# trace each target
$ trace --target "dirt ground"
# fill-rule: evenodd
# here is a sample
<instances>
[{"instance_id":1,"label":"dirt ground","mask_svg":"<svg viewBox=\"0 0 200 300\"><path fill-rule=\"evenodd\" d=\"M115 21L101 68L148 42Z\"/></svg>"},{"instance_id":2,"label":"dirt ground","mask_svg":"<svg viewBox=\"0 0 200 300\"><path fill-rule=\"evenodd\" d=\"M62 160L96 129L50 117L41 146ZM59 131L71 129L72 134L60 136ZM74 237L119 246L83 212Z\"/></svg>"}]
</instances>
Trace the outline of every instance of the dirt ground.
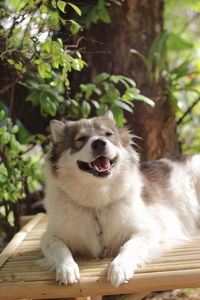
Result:
<instances>
[{"instance_id":1,"label":"dirt ground","mask_svg":"<svg viewBox=\"0 0 200 300\"><path fill-rule=\"evenodd\" d=\"M200 289L186 289L180 290L182 289L175 289L177 290L161 292L151 293L144 298L144 300L200 300Z\"/></svg>"}]
</instances>

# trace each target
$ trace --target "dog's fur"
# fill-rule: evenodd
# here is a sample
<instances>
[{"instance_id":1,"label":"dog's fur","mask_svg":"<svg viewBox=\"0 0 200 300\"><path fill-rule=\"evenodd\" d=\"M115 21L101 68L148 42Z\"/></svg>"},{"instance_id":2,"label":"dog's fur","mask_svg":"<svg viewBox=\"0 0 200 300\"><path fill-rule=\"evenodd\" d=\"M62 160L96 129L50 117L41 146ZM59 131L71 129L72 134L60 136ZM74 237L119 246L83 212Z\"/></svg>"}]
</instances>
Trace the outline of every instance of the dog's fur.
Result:
<instances>
[{"instance_id":1,"label":"dog's fur","mask_svg":"<svg viewBox=\"0 0 200 300\"><path fill-rule=\"evenodd\" d=\"M200 155L182 156L169 159L162 159L152 162L140 163L138 155L134 148L131 134L126 128L118 129L115 125L112 115L108 112L105 116L63 123L55 120L51 122L53 145L47 156L46 162L47 168L45 205L48 213L48 228L42 239L42 249L47 263L56 269L56 278L60 283L69 284L76 283L79 279L79 269L71 253L99 258L104 255L111 256L116 255L110 266L108 273L108 279L116 286L126 282L132 277L137 266L158 255L161 251L170 247L179 240L188 238L197 231L200 213ZM90 163L100 156L109 158L96 162L97 167L90 170L86 163ZM114 164L109 166L108 159Z\"/></svg>"}]
</instances>

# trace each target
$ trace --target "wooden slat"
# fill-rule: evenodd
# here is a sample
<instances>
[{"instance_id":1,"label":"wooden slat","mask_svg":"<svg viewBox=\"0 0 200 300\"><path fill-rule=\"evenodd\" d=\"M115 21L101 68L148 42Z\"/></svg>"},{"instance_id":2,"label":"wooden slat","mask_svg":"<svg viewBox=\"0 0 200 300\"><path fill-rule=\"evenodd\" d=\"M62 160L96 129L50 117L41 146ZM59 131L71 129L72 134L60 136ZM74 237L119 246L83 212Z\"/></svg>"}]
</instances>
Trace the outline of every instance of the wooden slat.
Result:
<instances>
[{"instance_id":1,"label":"wooden slat","mask_svg":"<svg viewBox=\"0 0 200 300\"><path fill-rule=\"evenodd\" d=\"M21 228L29 222L34 218L34 215L30 215L26 216L22 216L20 219L20 226Z\"/></svg>"},{"instance_id":2,"label":"wooden slat","mask_svg":"<svg viewBox=\"0 0 200 300\"><path fill-rule=\"evenodd\" d=\"M179 288L196 287L200 287L200 236L196 236L190 241L186 241L183 246L179 246L167 252L158 258L138 269L132 280L126 284L116 288L111 285L107 280L107 271L112 258L106 258L102 261L93 259L77 259L80 269L81 278L80 283L70 286L59 286L55 280L55 272L44 269L37 263L41 256L40 243L40 239L45 230L47 222L46 215L40 214L36 216L26 225L22 229L14 238L5 249L0 256L0 299L16 299L25 298L40 299L57 298L94 296L105 294L126 294L142 292L153 290L161 290Z\"/></svg>"},{"instance_id":3,"label":"wooden slat","mask_svg":"<svg viewBox=\"0 0 200 300\"><path fill-rule=\"evenodd\" d=\"M19 245L20 245L27 235L37 224L44 216L44 214L40 213L42 214L38 214L17 233L11 241L2 252L0 256L0 268L7 260L15 251Z\"/></svg>"},{"instance_id":4,"label":"wooden slat","mask_svg":"<svg viewBox=\"0 0 200 300\"><path fill-rule=\"evenodd\" d=\"M168 272L159 272L139 274L135 274L134 278L127 284L117 287L113 287L105 278L97 277L83 277L79 284L68 286L60 286L51 280L46 281L28 282L19 282L13 286L9 283L0 283L0 291L1 299L8 300L18 299L28 297L32 297L32 299L51 299L65 298L78 296L99 295L104 294L108 295L117 294L127 294L145 292L143 291L163 290L181 288L190 287L192 288L199 287L200 273L200 269L196 270L188 270L184 272L180 271Z\"/></svg>"}]
</instances>

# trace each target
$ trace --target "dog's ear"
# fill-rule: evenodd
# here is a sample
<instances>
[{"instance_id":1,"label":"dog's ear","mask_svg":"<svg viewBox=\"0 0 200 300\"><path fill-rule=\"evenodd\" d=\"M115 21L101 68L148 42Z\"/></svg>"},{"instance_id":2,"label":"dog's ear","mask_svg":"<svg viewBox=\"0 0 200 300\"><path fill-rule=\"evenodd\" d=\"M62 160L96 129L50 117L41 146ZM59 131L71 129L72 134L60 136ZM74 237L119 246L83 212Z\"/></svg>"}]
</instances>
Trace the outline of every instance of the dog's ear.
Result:
<instances>
[{"instance_id":1,"label":"dog's ear","mask_svg":"<svg viewBox=\"0 0 200 300\"><path fill-rule=\"evenodd\" d=\"M64 127L66 127L66 123L60 122L62 121L55 120L51 120L50 123L50 127L54 143L55 142L60 142L58 141L62 140L64 133Z\"/></svg>"},{"instance_id":2,"label":"dog's ear","mask_svg":"<svg viewBox=\"0 0 200 300\"><path fill-rule=\"evenodd\" d=\"M111 120L115 123L115 121L112 111L109 110L105 112L104 117L105 117Z\"/></svg>"}]
</instances>

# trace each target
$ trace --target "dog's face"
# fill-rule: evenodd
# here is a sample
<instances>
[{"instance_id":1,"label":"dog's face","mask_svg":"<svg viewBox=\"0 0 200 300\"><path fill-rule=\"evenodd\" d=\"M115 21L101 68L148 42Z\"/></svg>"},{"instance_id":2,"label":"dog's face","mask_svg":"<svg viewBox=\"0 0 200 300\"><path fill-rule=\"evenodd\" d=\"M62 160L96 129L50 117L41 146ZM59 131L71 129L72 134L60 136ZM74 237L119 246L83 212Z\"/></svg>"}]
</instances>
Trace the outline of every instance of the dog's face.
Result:
<instances>
[{"instance_id":1,"label":"dog's face","mask_svg":"<svg viewBox=\"0 0 200 300\"><path fill-rule=\"evenodd\" d=\"M117 162L117 146L119 146L118 137L118 133L114 124L112 120L107 118L92 118L94 119L86 120L83 119L79 121L69 124L68 129L70 133L71 137L69 154L70 154L73 160L75 160L76 166L83 172L85 172L97 177L106 177L111 175L114 168Z\"/></svg>"},{"instance_id":2,"label":"dog's face","mask_svg":"<svg viewBox=\"0 0 200 300\"><path fill-rule=\"evenodd\" d=\"M47 170L54 182L72 198L76 200L80 204L86 206L100 206L108 203L119 196L121 188L123 184L127 185L130 178L130 173L134 166L137 167L138 161L138 156L132 146L132 135L127 128L117 128L112 115L109 111L106 115L89 119L82 119L78 121L68 121L65 123L55 120L51 121L51 128L53 139L53 145L47 156Z\"/></svg>"},{"instance_id":3,"label":"dog's face","mask_svg":"<svg viewBox=\"0 0 200 300\"><path fill-rule=\"evenodd\" d=\"M89 119L82 119L78 121L68 121L64 123L56 120L51 121L51 129L53 140L53 145L47 156L48 174L50 173L53 179L59 187L66 192L70 197L87 206L94 205L93 199L100 204L109 202L108 195L115 193L119 194L118 188L127 177L124 172L131 169L133 165L137 165L138 160L138 156L135 150L131 147L132 141L132 136L126 128L118 128L116 127L112 113L108 112L106 115ZM99 196L99 202L96 200ZM102 192L104 195L102 198Z\"/></svg>"}]
</instances>

